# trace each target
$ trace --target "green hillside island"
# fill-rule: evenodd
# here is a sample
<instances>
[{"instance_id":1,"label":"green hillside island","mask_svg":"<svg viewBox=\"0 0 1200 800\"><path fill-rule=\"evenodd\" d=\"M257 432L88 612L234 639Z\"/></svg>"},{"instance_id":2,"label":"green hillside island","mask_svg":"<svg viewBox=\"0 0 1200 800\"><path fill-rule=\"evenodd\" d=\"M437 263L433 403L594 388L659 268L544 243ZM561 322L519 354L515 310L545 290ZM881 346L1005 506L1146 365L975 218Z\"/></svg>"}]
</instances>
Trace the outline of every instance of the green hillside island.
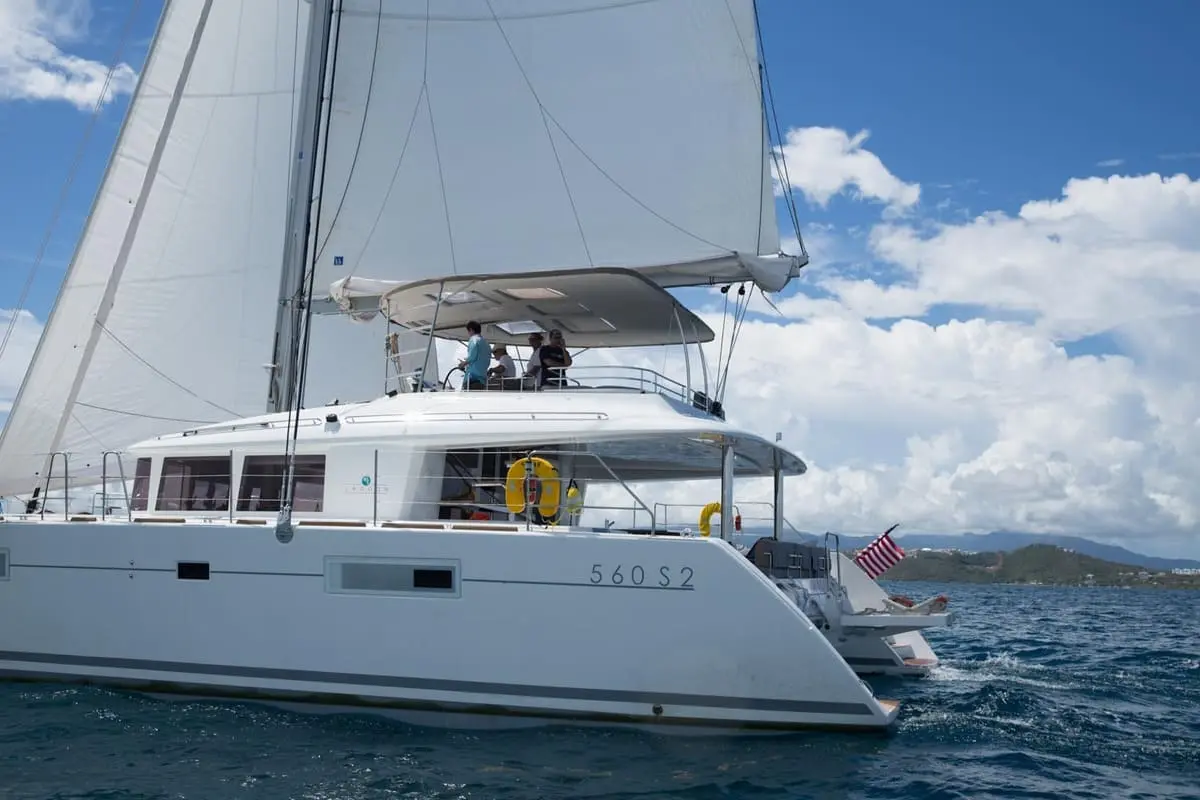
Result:
<instances>
[{"instance_id":1,"label":"green hillside island","mask_svg":"<svg viewBox=\"0 0 1200 800\"><path fill-rule=\"evenodd\" d=\"M1008 553L996 552L971 553L953 550L910 550L906 557L883 575L882 580L1082 586L1149 587L1184 589L1200 589L1200 573L1154 570L1102 560L1053 545L1035 544Z\"/></svg>"}]
</instances>

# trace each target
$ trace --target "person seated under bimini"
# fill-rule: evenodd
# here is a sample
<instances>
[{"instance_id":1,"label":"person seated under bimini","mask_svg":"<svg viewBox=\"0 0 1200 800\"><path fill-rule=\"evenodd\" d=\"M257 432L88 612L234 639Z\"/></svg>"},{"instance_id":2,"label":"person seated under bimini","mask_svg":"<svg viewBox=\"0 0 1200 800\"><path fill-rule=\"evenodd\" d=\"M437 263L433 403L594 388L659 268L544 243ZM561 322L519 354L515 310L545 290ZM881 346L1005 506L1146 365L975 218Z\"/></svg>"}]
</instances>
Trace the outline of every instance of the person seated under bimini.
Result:
<instances>
[{"instance_id":1,"label":"person seated under bimini","mask_svg":"<svg viewBox=\"0 0 1200 800\"><path fill-rule=\"evenodd\" d=\"M529 334L528 339L528 343L531 349L531 354L522 377L536 377L540 369L540 349L544 343L544 338L542 332L534 332Z\"/></svg>"},{"instance_id":2,"label":"person seated under bimini","mask_svg":"<svg viewBox=\"0 0 1200 800\"><path fill-rule=\"evenodd\" d=\"M513 378L517 377L517 372L515 364L511 356L507 354L506 344L501 343L494 346L492 350L492 355L497 363L488 370L488 378Z\"/></svg>"},{"instance_id":3,"label":"person seated under bimini","mask_svg":"<svg viewBox=\"0 0 1200 800\"><path fill-rule=\"evenodd\" d=\"M462 390L481 390L486 388L486 382L490 360L490 347L481 334L481 326L478 321L472 320L467 322L466 329L469 335L466 358L459 361L459 366L464 372L462 383Z\"/></svg>"}]
</instances>

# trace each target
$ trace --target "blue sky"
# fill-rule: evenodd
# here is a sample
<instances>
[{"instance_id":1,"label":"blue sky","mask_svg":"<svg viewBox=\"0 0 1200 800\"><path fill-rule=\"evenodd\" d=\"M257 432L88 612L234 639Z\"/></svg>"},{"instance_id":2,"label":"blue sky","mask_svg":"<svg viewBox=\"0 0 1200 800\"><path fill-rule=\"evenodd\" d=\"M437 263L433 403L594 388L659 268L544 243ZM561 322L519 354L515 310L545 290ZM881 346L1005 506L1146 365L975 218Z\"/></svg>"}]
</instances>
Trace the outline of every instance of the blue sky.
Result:
<instances>
[{"instance_id":1,"label":"blue sky","mask_svg":"<svg viewBox=\"0 0 1200 800\"><path fill-rule=\"evenodd\" d=\"M1200 227L1200 105L1194 101L1199 74L1200 5L1186 0L1033 2L816 3L805 0L758 0L779 124L797 134L793 185L813 263L797 286L783 292L785 320L765 313L753 331L766 351L785 341L805 380L781 390L795 400L784 421L788 439L814 466L796 496L820 525L866 530L899 517L927 530L1026 528L1092 533L1157 552L1200 551L1200 457L1188 454L1200 440L1200 362L1173 344L1200 332L1200 243L1193 232ZM14 307L90 114L65 101L16 99L0 82L0 147L6 191L0 197L0 308ZM26 308L44 320L118 128L126 97L120 97L101 113ZM55 43L74 56L109 62L131 3L93 0L90 25ZM160 5L144 0L122 59L139 69ZM0 10L0 60L13 37ZM743 401L748 410L764 391L754 390Z\"/></svg>"},{"instance_id":2,"label":"blue sky","mask_svg":"<svg viewBox=\"0 0 1200 800\"><path fill-rule=\"evenodd\" d=\"M1010 208L1030 197L1054 196L1069 177L1108 173L1097 162L1121 157L1123 169L1138 172L1178 167L1162 160L1161 155L1195 151L1200 110L1193 100L1197 66L1193 42L1200 27L1200 9L1193 3L1168 0L1147 4L1105 0L1046 3L1023 1L999 3L922 2L919 6L885 2L846 4L768 2L762 4L768 58L777 77L778 104L791 124L834 124L847 130L872 129L872 147L896 174L917 176L937 200L947 195L990 208ZM970 179L989 198L984 204L969 190L935 190L937 184L960 184Z\"/></svg>"},{"instance_id":3,"label":"blue sky","mask_svg":"<svg viewBox=\"0 0 1200 800\"><path fill-rule=\"evenodd\" d=\"M1200 69L1194 39L1200 32L1200 5L1182 0L1146 5L1110 0L1043 3L1027 0L998 4L930 1L916 6L894 3L818 3L765 0L759 4L767 56L782 126L833 125L849 131L871 130L870 147L894 173L921 181L924 210L935 218L955 219L989 210L1014 211L1029 198L1055 197L1069 178L1155 172L1200 174L1200 105L1193 100ZM842 196L825 211L803 208L802 220L846 226L869 223L873 210ZM1070 343L1071 353L1117 351L1121 346L1110 337L1101 335ZM924 318L938 322L963 313L962 309L941 306Z\"/></svg>"}]
</instances>

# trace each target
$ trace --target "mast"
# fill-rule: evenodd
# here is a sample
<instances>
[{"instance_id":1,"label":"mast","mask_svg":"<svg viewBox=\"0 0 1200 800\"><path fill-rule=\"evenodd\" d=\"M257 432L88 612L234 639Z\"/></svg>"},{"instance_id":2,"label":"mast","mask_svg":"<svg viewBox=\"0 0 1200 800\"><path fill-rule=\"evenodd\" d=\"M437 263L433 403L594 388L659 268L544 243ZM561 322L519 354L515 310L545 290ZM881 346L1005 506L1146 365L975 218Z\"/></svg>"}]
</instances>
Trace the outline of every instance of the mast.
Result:
<instances>
[{"instance_id":1,"label":"mast","mask_svg":"<svg viewBox=\"0 0 1200 800\"><path fill-rule=\"evenodd\" d=\"M316 151L320 139L322 104L333 16L333 0L310 0L311 5L297 128L301 133L290 183L292 189L287 218L287 232L282 263L274 347L270 370L267 412L290 410L302 398L296 397L299 343L307 310L304 292L309 233L311 225L312 190L315 183L317 163Z\"/></svg>"}]
</instances>

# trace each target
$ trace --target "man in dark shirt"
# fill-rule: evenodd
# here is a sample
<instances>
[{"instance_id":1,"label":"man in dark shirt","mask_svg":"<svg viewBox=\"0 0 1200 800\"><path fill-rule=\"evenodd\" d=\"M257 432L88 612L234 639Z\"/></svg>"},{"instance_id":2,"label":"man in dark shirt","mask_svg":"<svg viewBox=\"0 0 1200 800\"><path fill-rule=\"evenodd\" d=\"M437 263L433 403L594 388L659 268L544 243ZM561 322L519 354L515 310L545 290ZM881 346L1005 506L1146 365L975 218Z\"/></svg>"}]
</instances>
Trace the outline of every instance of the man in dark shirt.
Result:
<instances>
[{"instance_id":1,"label":"man in dark shirt","mask_svg":"<svg viewBox=\"0 0 1200 800\"><path fill-rule=\"evenodd\" d=\"M540 347L538 354L541 367L538 371L539 383L543 386L566 387L565 368L570 367L573 362L571 357L565 346L565 340L560 329L552 329L548 336L548 343Z\"/></svg>"}]
</instances>

